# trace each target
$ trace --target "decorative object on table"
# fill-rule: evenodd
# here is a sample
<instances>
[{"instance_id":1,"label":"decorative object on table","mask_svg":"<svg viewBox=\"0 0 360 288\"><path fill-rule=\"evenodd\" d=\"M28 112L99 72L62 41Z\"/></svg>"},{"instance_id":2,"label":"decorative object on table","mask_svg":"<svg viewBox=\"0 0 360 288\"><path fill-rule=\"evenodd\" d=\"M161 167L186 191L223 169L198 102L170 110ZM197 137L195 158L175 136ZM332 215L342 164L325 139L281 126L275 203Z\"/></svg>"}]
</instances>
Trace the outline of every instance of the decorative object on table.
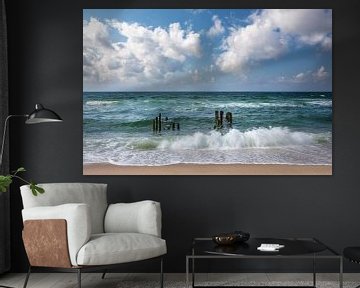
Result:
<instances>
[{"instance_id":1,"label":"decorative object on table","mask_svg":"<svg viewBox=\"0 0 360 288\"><path fill-rule=\"evenodd\" d=\"M250 233L242 231L238 230L240 231L236 231L232 232L236 235L236 242L244 242L248 240L249 240L250 236Z\"/></svg>"},{"instance_id":2,"label":"decorative object on table","mask_svg":"<svg viewBox=\"0 0 360 288\"><path fill-rule=\"evenodd\" d=\"M213 240L216 244L221 245L231 245L236 243L243 242L247 241L250 237L250 234L246 232L240 231L232 231L234 232L225 233L221 233L212 237Z\"/></svg>"},{"instance_id":3,"label":"decorative object on table","mask_svg":"<svg viewBox=\"0 0 360 288\"><path fill-rule=\"evenodd\" d=\"M231 245L235 243L236 241L236 234L232 233L221 233L221 234L213 236L212 238L215 243L219 245Z\"/></svg>"},{"instance_id":4,"label":"decorative object on table","mask_svg":"<svg viewBox=\"0 0 360 288\"><path fill-rule=\"evenodd\" d=\"M25 248L30 265L26 279L23 287L26 288L30 273L45 267L62 272L77 272L78 278L78 288L81 288L81 272L119 268L114 265L137 261L158 258L160 263L160 286L163 287L163 271L162 258L167 252L166 241L161 238L161 210L160 203L148 200L132 203L107 204L107 185L91 183L52 183L50 184L39 184L47 192L40 197L32 197L28 184L20 187L24 207L22 214L24 223L23 238Z\"/></svg>"},{"instance_id":5,"label":"decorative object on table","mask_svg":"<svg viewBox=\"0 0 360 288\"><path fill-rule=\"evenodd\" d=\"M8 123L11 118L20 117L27 118L25 122L27 124L34 124L52 122L61 122L63 121L59 115L53 111L44 107L44 106L40 104L35 104L35 110L30 113L30 114L10 115L5 119L1 150L0 151L0 167L2 166L2 162L5 144L6 142L7 129ZM9 186L12 182L12 178L16 178L27 184L29 184L33 195L36 197L38 193L42 193L45 191L40 187L39 187L32 181L28 181L18 175L18 173L24 172L26 171L22 166L15 171L7 175L0 175L0 192L6 192Z\"/></svg>"},{"instance_id":6,"label":"decorative object on table","mask_svg":"<svg viewBox=\"0 0 360 288\"><path fill-rule=\"evenodd\" d=\"M263 243L258 247L257 246L257 250L265 252L278 252L279 250L280 249L286 247L283 245L277 244L273 244Z\"/></svg>"}]
</instances>

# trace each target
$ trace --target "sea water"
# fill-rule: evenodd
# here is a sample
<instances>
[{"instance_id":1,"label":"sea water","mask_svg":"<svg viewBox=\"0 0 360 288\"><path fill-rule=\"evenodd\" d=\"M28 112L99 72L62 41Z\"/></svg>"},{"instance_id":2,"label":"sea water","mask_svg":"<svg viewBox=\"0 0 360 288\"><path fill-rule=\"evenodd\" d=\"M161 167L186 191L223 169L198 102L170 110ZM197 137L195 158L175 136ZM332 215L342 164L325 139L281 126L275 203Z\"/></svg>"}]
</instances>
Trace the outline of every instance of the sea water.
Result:
<instances>
[{"instance_id":1,"label":"sea water","mask_svg":"<svg viewBox=\"0 0 360 288\"><path fill-rule=\"evenodd\" d=\"M156 166L183 163L210 164L292 164L303 165L308 164L319 165L332 165L332 92L327 92L83 92L83 163L110 163L118 165ZM214 116L216 110L226 113L231 112L233 116L233 128L214 130ZM168 118L168 123L175 122L180 124L180 130L167 129L159 133L153 133L153 119L162 113L162 119Z\"/></svg>"}]
</instances>

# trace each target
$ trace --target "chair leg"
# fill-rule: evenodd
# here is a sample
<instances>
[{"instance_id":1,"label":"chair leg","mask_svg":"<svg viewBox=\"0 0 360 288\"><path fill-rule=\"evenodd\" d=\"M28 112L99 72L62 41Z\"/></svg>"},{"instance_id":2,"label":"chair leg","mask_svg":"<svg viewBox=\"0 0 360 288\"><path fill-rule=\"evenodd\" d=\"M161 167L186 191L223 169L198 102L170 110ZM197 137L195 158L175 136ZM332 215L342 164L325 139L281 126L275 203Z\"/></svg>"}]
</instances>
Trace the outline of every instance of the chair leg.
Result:
<instances>
[{"instance_id":1,"label":"chair leg","mask_svg":"<svg viewBox=\"0 0 360 288\"><path fill-rule=\"evenodd\" d=\"M104 279L107 272L107 270L104 270L103 274L102 275L101 279Z\"/></svg>"},{"instance_id":2,"label":"chair leg","mask_svg":"<svg viewBox=\"0 0 360 288\"><path fill-rule=\"evenodd\" d=\"M28 281L31 273L31 265L30 265L27 273L23 287L24 288L28 287L27 286Z\"/></svg>"},{"instance_id":3,"label":"chair leg","mask_svg":"<svg viewBox=\"0 0 360 288\"><path fill-rule=\"evenodd\" d=\"M81 269L77 269L77 276L78 288L81 288Z\"/></svg>"},{"instance_id":4,"label":"chair leg","mask_svg":"<svg viewBox=\"0 0 360 288\"><path fill-rule=\"evenodd\" d=\"M163 282L164 282L163 263L163 257L161 257L160 264L160 287L163 288L164 286Z\"/></svg>"}]
</instances>

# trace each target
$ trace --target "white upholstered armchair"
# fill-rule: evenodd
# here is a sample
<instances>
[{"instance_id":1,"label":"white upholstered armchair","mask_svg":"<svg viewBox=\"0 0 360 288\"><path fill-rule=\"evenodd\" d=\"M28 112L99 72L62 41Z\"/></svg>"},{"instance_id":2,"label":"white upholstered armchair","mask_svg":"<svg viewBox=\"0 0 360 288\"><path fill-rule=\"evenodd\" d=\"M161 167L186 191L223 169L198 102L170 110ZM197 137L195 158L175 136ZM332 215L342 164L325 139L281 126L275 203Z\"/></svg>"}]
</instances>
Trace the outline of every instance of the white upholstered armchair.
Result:
<instances>
[{"instance_id":1,"label":"white upholstered armchair","mask_svg":"<svg viewBox=\"0 0 360 288\"><path fill-rule=\"evenodd\" d=\"M78 272L78 287L81 287L81 271L107 270L119 264L159 257L161 265L160 281L163 288L163 272L162 257L167 251L165 240L161 239L161 213L160 204L150 200L125 204L107 204L107 185L90 183L54 183L52 184L40 184L45 190L44 194L34 197L28 185L22 186L21 191L24 208L22 212L24 224L23 239L30 266L24 285L26 287L31 271L40 267L52 268L62 271Z\"/></svg>"}]
</instances>

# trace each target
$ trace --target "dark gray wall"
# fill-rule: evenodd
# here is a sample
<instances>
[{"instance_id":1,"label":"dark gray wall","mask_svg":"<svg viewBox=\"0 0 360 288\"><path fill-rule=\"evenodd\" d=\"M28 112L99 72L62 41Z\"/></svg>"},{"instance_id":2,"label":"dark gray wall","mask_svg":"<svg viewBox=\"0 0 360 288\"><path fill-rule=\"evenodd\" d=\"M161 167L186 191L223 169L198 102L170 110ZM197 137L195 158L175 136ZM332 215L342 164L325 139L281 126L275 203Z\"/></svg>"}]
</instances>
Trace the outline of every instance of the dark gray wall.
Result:
<instances>
[{"instance_id":1,"label":"dark gray wall","mask_svg":"<svg viewBox=\"0 0 360 288\"><path fill-rule=\"evenodd\" d=\"M163 235L168 244L168 254L165 269L169 272L180 272L185 270L185 255L190 245L192 237L212 235L216 232L243 229L256 236L295 237L317 237L340 251L346 245L360 245L360 171L358 167L360 160L359 70L360 36L359 0L339 1L288 1L282 0L200 1L155 1L152 7L232 8L333 8L334 30L333 42L334 46L333 76L334 108L334 176L290 176L285 177L261 176L202 177L180 176L106 176L102 177L82 176L82 8L151 7L150 1L112 1L108 0L88 1L8 0L10 76L10 100L12 113L25 113L32 110L34 103L40 102L58 111L65 121L59 125L38 125L25 127L22 121L12 121L11 126L11 165L13 169L23 164L29 171L27 176L39 182L104 182L109 184L109 202L123 201L127 202L145 199L153 199L161 202L163 211ZM24 271L27 263L21 239L21 201L16 182L12 187L11 201L12 221L12 271ZM158 267L151 264L123 266L126 271L153 271ZM247 266L275 270L284 265L270 266L257 262ZM359 266L347 265L346 270L359 269ZM226 270L234 266L230 263L219 268Z\"/></svg>"}]
</instances>

